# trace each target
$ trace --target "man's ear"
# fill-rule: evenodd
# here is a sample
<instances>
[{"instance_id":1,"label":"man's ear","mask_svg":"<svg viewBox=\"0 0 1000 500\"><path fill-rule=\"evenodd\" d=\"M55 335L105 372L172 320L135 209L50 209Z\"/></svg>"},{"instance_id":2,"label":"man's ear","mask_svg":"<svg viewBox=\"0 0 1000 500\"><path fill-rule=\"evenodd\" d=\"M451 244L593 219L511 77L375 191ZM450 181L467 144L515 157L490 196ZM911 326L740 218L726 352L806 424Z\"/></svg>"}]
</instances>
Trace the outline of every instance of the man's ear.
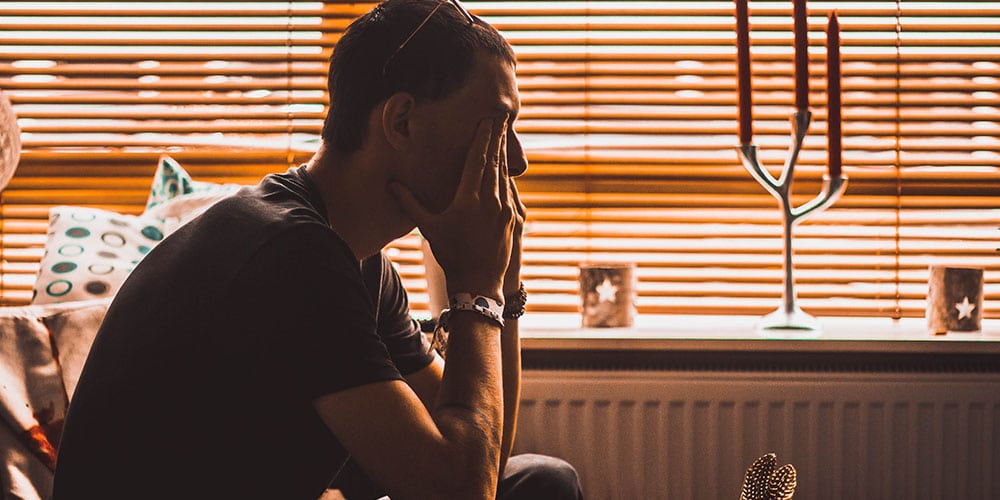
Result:
<instances>
[{"instance_id":1,"label":"man's ear","mask_svg":"<svg viewBox=\"0 0 1000 500\"><path fill-rule=\"evenodd\" d=\"M415 100L411 94L404 92L397 92L388 98L383 105L380 124L382 133L390 145L397 150L405 149L407 143L411 138L411 128L412 112L415 106Z\"/></svg>"}]
</instances>

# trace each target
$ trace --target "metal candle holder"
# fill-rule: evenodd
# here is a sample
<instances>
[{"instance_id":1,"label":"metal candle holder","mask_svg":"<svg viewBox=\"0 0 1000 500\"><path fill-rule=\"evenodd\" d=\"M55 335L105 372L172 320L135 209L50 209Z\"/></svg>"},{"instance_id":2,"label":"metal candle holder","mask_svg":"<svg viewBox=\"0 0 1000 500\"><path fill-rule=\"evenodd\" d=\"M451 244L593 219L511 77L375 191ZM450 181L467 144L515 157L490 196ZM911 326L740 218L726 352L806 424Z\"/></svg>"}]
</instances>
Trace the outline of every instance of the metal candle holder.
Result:
<instances>
[{"instance_id":1,"label":"metal candle holder","mask_svg":"<svg viewBox=\"0 0 1000 500\"><path fill-rule=\"evenodd\" d=\"M791 118L792 134L792 143L781 174L777 180L761 164L757 156L757 146L752 144L741 145L737 149L744 166L759 183L779 201L783 217L783 290L781 307L763 317L756 326L757 333L765 336L778 337L818 336L822 330L816 318L802 310L796 303L793 274L792 230L795 225L809 215L820 212L830 206L842 195L846 188L847 176L842 174L835 179L824 173L821 192L812 200L797 207L791 206L791 187L794 167L811 119L811 111L796 111Z\"/></svg>"}]
</instances>

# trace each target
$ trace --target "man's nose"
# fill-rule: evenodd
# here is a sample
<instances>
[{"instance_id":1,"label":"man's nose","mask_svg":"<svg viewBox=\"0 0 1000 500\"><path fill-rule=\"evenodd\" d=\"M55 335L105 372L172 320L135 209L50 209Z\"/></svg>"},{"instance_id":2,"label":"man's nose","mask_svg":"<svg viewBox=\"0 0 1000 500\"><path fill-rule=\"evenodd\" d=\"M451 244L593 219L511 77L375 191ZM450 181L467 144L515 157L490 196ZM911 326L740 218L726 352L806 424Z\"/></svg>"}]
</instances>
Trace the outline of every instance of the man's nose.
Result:
<instances>
[{"instance_id":1,"label":"man's nose","mask_svg":"<svg viewBox=\"0 0 1000 500\"><path fill-rule=\"evenodd\" d=\"M507 163L509 176L516 177L524 174L528 167L528 162L521 143L516 133L511 129L508 134L507 141Z\"/></svg>"}]
</instances>

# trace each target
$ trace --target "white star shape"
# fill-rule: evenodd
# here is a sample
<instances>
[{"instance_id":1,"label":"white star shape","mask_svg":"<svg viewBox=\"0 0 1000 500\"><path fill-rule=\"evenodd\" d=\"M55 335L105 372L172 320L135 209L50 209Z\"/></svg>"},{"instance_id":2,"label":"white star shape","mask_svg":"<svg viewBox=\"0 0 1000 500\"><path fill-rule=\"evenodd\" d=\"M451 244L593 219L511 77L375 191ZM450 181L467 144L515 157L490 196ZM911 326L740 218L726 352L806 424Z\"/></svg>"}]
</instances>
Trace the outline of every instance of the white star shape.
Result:
<instances>
[{"instance_id":1,"label":"white star shape","mask_svg":"<svg viewBox=\"0 0 1000 500\"><path fill-rule=\"evenodd\" d=\"M595 289L599 296L599 302L616 302L617 287L615 286L605 277L604 281L598 286Z\"/></svg>"},{"instance_id":2,"label":"white star shape","mask_svg":"<svg viewBox=\"0 0 1000 500\"><path fill-rule=\"evenodd\" d=\"M975 304L970 304L968 296L963 297L963 302L959 303L955 303L955 306L958 311L958 319L960 320L967 317L970 318L972 317L972 313L976 306Z\"/></svg>"}]
</instances>

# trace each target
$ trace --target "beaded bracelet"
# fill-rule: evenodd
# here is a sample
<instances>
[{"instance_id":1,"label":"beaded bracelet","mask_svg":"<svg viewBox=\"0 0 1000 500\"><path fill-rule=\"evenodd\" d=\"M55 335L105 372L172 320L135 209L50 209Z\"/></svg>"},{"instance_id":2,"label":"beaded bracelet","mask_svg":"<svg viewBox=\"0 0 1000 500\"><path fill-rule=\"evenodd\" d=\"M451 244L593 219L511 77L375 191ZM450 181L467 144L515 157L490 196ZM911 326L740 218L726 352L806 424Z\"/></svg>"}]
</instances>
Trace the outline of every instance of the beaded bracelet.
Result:
<instances>
[{"instance_id":1,"label":"beaded bracelet","mask_svg":"<svg viewBox=\"0 0 1000 500\"><path fill-rule=\"evenodd\" d=\"M505 319L519 319L525 312L525 308L527 300L527 293L523 282L520 282L518 291L513 294L505 296L505 305L502 317Z\"/></svg>"}]
</instances>

